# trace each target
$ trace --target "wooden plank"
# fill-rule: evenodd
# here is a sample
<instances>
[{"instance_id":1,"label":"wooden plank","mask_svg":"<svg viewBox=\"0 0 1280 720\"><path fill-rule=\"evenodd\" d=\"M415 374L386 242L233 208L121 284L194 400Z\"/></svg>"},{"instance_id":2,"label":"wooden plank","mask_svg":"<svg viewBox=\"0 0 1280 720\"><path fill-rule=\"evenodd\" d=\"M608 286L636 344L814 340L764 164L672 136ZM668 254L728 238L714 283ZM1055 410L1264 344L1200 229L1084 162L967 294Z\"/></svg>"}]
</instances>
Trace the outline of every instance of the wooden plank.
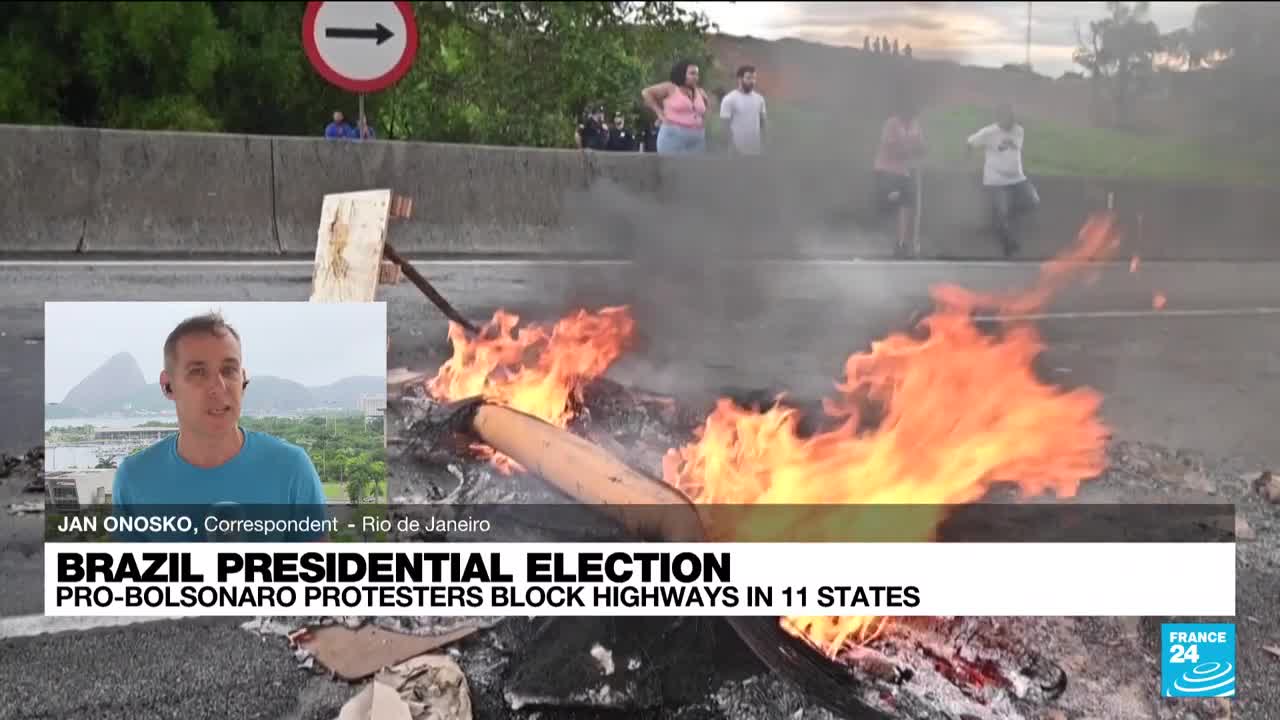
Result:
<instances>
[{"instance_id":1,"label":"wooden plank","mask_svg":"<svg viewBox=\"0 0 1280 720\"><path fill-rule=\"evenodd\" d=\"M398 285L402 277L402 272L399 265L389 260L382 260L379 278L379 284Z\"/></svg>"},{"instance_id":2,"label":"wooden plank","mask_svg":"<svg viewBox=\"0 0 1280 720\"><path fill-rule=\"evenodd\" d=\"M373 302L383 269L383 252L386 241L392 197L392 190L385 189L325 195L323 203L318 233L311 302Z\"/></svg>"},{"instance_id":3,"label":"wooden plank","mask_svg":"<svg viewBox=\"0 0 1280 720\"><path fill-rule=\"evenodd\" d=\"M356 630L340 625L329 625L312 629L300 634L296 641L299 646L311 652L322 665L344 680L353 681L365 678L388 666L393 666L404 661L458 641L476 632L477 626L465 625L439 635L423 636L403 634L367 625Z\"/></svg>"}]
</instances>

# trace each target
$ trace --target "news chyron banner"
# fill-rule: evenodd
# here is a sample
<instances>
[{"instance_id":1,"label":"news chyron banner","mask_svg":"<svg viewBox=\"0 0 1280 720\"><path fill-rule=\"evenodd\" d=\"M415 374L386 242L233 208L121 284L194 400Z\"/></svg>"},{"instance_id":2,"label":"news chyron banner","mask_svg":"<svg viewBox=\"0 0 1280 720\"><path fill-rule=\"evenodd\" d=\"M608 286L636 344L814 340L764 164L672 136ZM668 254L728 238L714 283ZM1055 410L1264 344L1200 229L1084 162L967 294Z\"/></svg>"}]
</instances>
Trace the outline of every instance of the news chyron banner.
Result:
<instances>
[{"instance_id":1,"label":"news chyron banner","mask_svg":"<svg viewBox=\"0 0 1280 720\"><path fill-rule=\"evenodd\" d=\"M981 504L950 507L914 505L712 506L599 507L568 505L378 505L162 507L91 507L50 515L45 556L45 613L52 616L491 615L527 616L804 615L951 616L1234 616L1235 608L1234 508L1229 505L1174 505Z\"/></svg>"}]
</instances>

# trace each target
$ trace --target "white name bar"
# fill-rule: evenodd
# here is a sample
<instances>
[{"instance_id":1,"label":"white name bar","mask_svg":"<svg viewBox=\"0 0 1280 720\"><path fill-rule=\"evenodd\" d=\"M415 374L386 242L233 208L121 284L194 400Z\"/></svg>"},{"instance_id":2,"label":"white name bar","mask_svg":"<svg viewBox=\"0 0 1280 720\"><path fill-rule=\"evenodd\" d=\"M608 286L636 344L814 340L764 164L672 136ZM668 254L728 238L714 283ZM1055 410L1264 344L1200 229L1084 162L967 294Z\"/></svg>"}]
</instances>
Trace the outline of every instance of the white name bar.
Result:
<instances>
[{"instance_id":1,"label":"white name bar","mask_svg":"<svg viewBox=\"0 0 1280 720\"><path fill-rule=\"evenodd\" d=\"M1152 616L1175 615L1235 616L1235 545L1230 543L803 543L610 543L116 544L48 543L45 547L45 614L51 616L295 616L299 615L718 616L782 615L977 616Z\"/></svg>"}]
</instances>

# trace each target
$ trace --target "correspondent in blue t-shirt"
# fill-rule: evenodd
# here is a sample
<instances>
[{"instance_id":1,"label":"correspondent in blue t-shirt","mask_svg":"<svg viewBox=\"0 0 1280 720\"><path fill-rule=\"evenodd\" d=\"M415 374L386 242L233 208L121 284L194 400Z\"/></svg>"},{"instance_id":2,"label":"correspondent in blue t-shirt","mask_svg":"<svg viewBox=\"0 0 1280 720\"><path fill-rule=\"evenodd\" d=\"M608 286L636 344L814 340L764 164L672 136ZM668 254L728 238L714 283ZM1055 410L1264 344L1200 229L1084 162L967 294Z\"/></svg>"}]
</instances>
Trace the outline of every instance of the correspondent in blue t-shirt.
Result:
<instances>
[{"instance_id":1,"label":"correspondent in blue t-shirt","mask_svg":"<svg viewBox=\"0 0 1280 720\"><path fill-rule=\"evenodd\" d=\"M228 508L240 508L240 512L264 520L324 518L325 497L317 471L304 449L264 433L244 430L239 423L242 401L250 380L242 363L240 336L220 315L213 313L186 319L171 332L164 345L164 368L160 377L161 391L175 403L179 432L123 460L115 473L112 503L116 515L188 514L201 525L205 515L228 516ZM300 541L319 538L317 533L294 533L283 536L238 538L244 540ZM148 533L145 538L131 533L127 539L179 541L183 538Z\"/></svg>"}]
</instances>

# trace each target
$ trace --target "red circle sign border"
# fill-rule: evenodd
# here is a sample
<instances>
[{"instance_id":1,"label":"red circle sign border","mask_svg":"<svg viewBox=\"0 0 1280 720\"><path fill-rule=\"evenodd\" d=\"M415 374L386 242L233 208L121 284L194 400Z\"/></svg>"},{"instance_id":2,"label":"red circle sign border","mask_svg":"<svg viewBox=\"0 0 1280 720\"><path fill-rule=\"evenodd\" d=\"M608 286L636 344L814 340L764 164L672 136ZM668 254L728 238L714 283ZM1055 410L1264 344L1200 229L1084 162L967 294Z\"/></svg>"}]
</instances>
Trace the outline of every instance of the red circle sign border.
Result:
<instances>
[{"instance_id":1,"label":"red circle sign border","mask_svg":"<svg viewBox=\"0 0 1280 720\"><path fill-rule=\"evenodd\" d=\"M419 42L418 29L415 21L411 3L398 1L393 3L404 19L407 36L405 49L400 59L392 69L381 76L367 80L358 80L346 77L331 67L321 55L315 41L315 25L319 11L324 2L307 2L302 27L302 39L305 52L314 69L328 82L342 89L354 92L364 93L375 92L394 85L407 73L416 57Z\"/></svg>"}]
</instances>

